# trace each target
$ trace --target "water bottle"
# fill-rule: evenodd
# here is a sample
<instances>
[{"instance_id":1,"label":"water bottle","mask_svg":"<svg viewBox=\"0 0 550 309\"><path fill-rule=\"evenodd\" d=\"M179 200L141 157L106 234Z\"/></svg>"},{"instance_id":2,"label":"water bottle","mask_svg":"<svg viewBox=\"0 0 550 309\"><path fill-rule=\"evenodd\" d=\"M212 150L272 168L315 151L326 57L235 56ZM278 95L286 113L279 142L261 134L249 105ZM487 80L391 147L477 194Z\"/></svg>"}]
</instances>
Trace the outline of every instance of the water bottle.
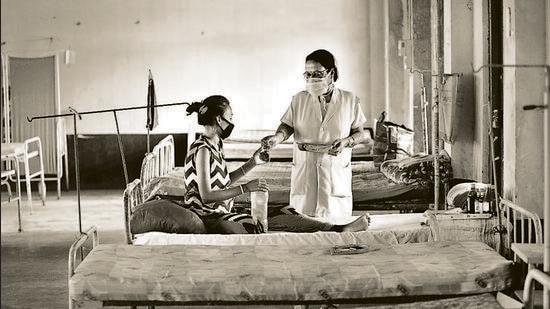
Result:
<instances>
[{"instance_id":1,"label":"water bottle","mask_svg":"<svg viewBox=\"0 0 550 309\"><path fill-rule=\"evenodd\" d=\"M268 228L268 219L267 221L268 213L268 191L253 191L250 196L251 200L251 214L255 223L258 224L262 224L264 232L267 232Z\"/></svg>"}]
</instances>

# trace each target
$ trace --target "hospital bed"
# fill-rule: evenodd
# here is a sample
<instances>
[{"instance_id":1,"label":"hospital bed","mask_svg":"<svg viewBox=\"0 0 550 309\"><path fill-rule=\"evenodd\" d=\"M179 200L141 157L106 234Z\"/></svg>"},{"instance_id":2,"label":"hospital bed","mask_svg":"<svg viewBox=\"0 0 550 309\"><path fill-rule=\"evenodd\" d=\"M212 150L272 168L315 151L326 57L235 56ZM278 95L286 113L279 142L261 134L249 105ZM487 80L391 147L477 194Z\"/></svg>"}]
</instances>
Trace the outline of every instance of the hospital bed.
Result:
<instances>
[{"instance_id":1,"label":"hospital bed","mask_svg":"<svg viewBox=\"0 0 550 309\"><path fill-rule=\"evenodd\" d=\"M431 184L417 182L397 183L380 172L368 155L371 151L370 143L357 145L353 148L352 163L352 184L354 209L364 211L373 210L412 211L423 212L433 200ZM140 176L142 191L145 201L152 195L158 193L170 195L182 195L183 167L175 165L174 156L173 136L168 135L156 145L150 153L143 160ZM292 141L285 141L270 152L271 162L257 166L235 184L245 183L255 178L262 177L266 179L270 187L269 204L274 205L288 205L290 192L290 177L292 165ZM259 139L270 132L258 131L253 131L241 138L224 140L224 151L229 171L235 170L248 159L259 146ZM236 206L250 204L250 194L244 194L235 199Z\"/></svg>"},{"instance_id":2,"label":"hospital bed","mask_svg":"<svg viewBox=\"0 0 550 309\"><path fill-rule=\"evenodd\" d=\"M226 305L241 306L315 304L395 304L462 296L466 299L473 295L507 290L512 284L511 261L504 258L484 243L473 241L466 242L448 241L385 245L365 243L355 243L351 246L317 245L275 245L271 244L217 245L210 244L162 245L97 244L97 231L93 227L71 246L69 258L69 300L72 308L90 308L106 306L163 306L167 305L194 306L198 305L209 306ZM94 235L92 250L76 268L76 253L90 235Z\"/></svg>"},{"instance_id":3,"label":"hospital bed","mask_svg":"<svg viewBox=\"0 0 550 309\"><path fill-rule=\"evenodd\" d=\"M511 288L521 284L521 279L514 271L514 260L502 255L482 241L460 239L461 234L442 235L439 229L437 238L422 242L390 243L378 242L376 238L362 237L349 238L345 235L327 240L316 238L315 233L310 233L310 241L301 240L302 235L267 234L251 235L195 235L199 238L188 238L183 243L99 244L96 228L92 227L71 246L69 257L69 300L71 308L92 308L104 306L160 306L169 305L192 306L247 306L312 305L357 304L366 308L439 308L446 305L455 308L501 308L494 297L511 293ZM498 230L504 243L504 253L525 242L534 242L542 236L537 228L530 230L529 225L537 225L537 218L510 201L501 200L498 221L502 225ZM548 276L531 269L525 281L526 295L531 291L533 278L547 285ZM78 265L77 252L87 241L92 238L92 249ZM523 237L521 232L524 228L534 234ZM457 224L462 220L457 216Z\"/></svg>"},{"instance_id":4,"label":"hospital bed","mask_svg":"<svg viewBox=\"0 0 550 309\"><path fill-rule=\"evenodd\" d=\"M135 243L135 236L131 232L130 219L136 206L146 201L159 197L173 199L182 199L184 192L184 176L183 167L175 167L173 137L169 135L162 140L144 157L140 173L141 177L130 183L124 192L124 207L127 243ZM375 233L375 237L383 239L383 243L395 243L425 241L431 236L429 230L424 224L427 219L422 212L397 215L371 215L371 225L368 234ZM265 177L270 186L269 197L269 205L289 205L290 170L291 166L288 162L271 162L266 164L258 166L236 184L245 183L250 180L259 177ZM375 195L376 187L385 188L388 192L392 190L409 190L406 185L392 184L379 173L372 173L373 166L371 162L352 162L354 173L354 195L360 198L372 198L368 195ZM147 235L140 235L140 243L151 243L150 237L156 240L165 237L166 239L160 240L163 244L189 242L193 238L200 238L200 235L186 235L180 234L162 236L147 233ZM235 208L247 208L250 204L250 194L245 194L235 199ZM242 162L238 161L230 161L226 163L230 171L238 168ZM341 224L354 220L353 216L348 218L340 218L332 223Z\"/></svg>"}]
</instances>

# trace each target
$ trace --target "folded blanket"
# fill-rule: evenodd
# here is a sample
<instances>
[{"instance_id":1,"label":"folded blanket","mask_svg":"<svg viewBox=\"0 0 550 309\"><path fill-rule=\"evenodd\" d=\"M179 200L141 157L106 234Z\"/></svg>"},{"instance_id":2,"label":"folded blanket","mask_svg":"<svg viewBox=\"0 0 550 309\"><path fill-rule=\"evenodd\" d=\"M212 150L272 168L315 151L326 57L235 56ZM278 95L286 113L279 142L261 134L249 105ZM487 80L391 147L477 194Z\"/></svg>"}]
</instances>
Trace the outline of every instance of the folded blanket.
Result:
<instances>
[{"instance_id":1,"label":"folded blanket","mask_svg":"<svg viewBox=\"0 0 550 309\"><path fill-rule=\"evenodd\" d=\"M384 161L381 165L380 170L387 178L398 184L410 184L429 185L433 184L434 178L433 155L419 155L417 156L412 156L407 158ZM439 164L439 172L440 178L443 183L448 182L452 177L452 168L450 158L446 152L444 152L440 155Z\"/></svg>"}]
</instances>

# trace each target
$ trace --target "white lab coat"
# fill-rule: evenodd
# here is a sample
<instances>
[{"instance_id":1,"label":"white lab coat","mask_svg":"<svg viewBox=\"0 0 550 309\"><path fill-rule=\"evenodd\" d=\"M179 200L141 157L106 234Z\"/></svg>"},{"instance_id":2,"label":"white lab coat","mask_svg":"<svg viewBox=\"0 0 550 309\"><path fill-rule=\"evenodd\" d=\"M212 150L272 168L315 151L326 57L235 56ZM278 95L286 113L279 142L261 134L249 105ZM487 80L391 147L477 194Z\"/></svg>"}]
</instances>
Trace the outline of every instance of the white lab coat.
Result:
<instances>
[{"instance_id":1,"label":"white lab coat","mask_svg":"<svg viewBox=\"0 0 550 309\"><path fill-rule=\"evenodd\" d=\"M290 204L300 212L309 216L324 217L336 217L351 216L353 203L352 194L351 148L346 148L337 156L332 156L325 153L308 152L299 150L297 144L301 143L320 144L332 144L336 139L348 137L351 129L362 127L366 120L359 103L359 99L353 93L335 88L331 100L327 105L326 117L322 118L319 101L306 91L301 91L294 96L288 109L281 119L282 122L294 128L294 137L293 162L291 176Z\"/></svg>"}]
</instances>

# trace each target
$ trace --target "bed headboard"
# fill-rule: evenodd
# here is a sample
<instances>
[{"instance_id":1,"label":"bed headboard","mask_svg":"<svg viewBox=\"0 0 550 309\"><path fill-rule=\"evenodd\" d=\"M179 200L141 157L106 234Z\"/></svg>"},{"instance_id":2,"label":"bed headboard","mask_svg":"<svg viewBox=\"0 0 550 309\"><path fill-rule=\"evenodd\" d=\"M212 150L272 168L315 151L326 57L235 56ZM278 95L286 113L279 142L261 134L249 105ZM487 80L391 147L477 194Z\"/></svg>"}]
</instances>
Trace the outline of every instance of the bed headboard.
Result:
<instances>
[{"instance_id":1,"label":"bed headboard","mask_svg":"<svg viewBox=\"0 0 550 309\"><path fill-rule=\"evenodd\" d=\"M543 244L543 234L541 220L537 214L522 207L509 200L502 199L499 201L501 216L501 226L507 226L504 248L505 250L504 255L510 258L513 253L511 252L512 243L526 243Z\"/></svg>"},{"instance_id":2,"label":"bed headboard","mask_svg":"<svg viewBox=\"0 0 550 309\"><path fill-rule=\"evenodd\" d=\"M134 207L144 202L145 200L144 192L143 188L150 184L153 179L166 175L175 169L175 152L174 139L172 135L168 135L153 147L152 151L146 154L142 162L140 173L140 178L135 180L128 184L124 192L124 205L125 227L126 240L128 244L131 244L133 239L130 228L130 219Z\"/></svg>"},{"instance_id":3,"label":"bed headboard","mask_svg":"<svg viewBox=\"0 0 550 309\"><path fill-rule=\"evenodd\" d=\"M153 148L151 152L146 154L142 162L140 174L141 185L144 187L149 184L152 179L165 175L172 171L175 167L175 154L174 139L172 135L168 135L157 144Z\"/></svg>"},{"instance_id":4,"label":"bed headboard","mask_svg":"<svg viewBox=\"0 0 550 309\"><path fill-rule=\"evenodd\" d=\"M126 240L127 244L133 244L133 235L131 232L130 219L133 212L134 207L142 203L143 203L143 196L141 188L141 183L140 179L136 179L128 184L123 194L124 213L125 227L125 232Z\"/></svg>"},{"instance_id":5,"label":"bed headboard","mask_svg":"<svg viewBox=\"0 0 550 309\"><path fill-rule=\"evenodd\" d=\"M173 170L175 166L175 154L174 139L172 135L168 135L157 144L153 148L152 152L158 160L159 175L161 176L166 174Z\"/></svg>"}]
</instances>

